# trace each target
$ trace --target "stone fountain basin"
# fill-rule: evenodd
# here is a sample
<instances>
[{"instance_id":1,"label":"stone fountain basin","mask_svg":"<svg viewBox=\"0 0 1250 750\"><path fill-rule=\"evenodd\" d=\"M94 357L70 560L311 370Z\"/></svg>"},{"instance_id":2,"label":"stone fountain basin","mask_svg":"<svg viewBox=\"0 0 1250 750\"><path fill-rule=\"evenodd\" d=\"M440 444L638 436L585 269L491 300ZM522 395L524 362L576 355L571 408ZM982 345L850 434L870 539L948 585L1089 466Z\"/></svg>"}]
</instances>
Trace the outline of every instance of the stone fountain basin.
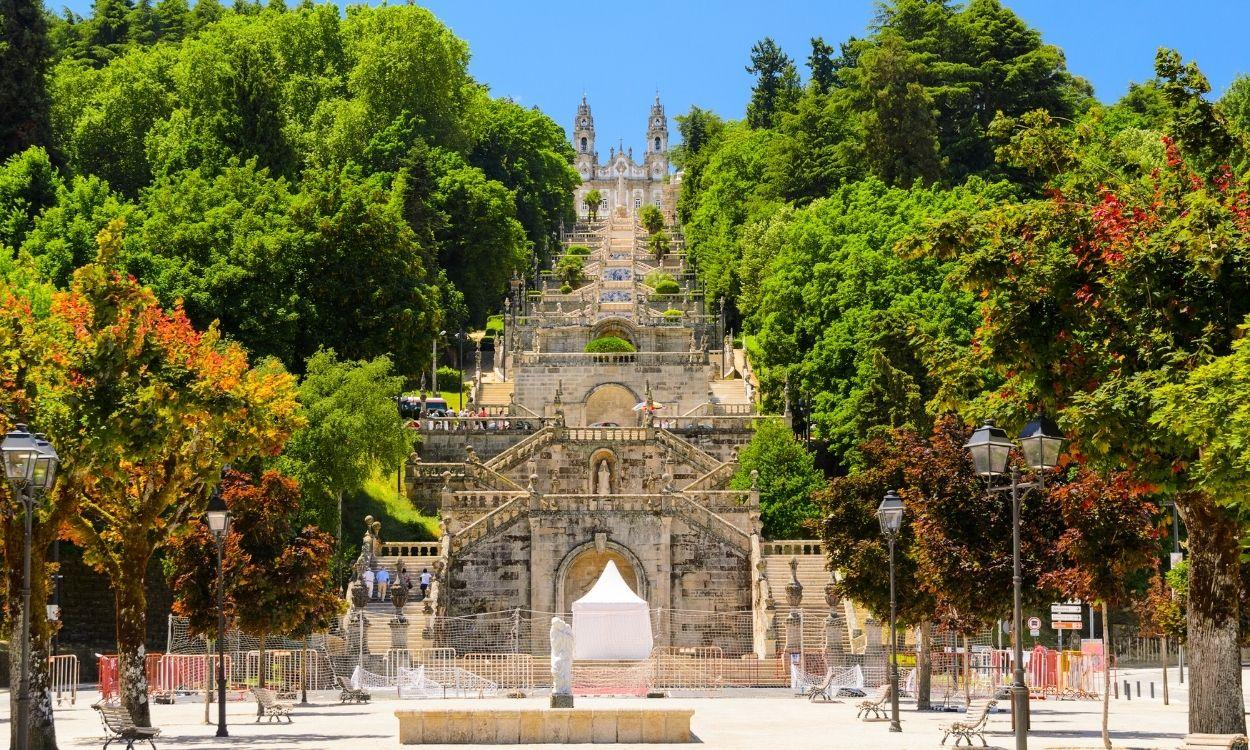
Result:
<instances>
[{"instance_id":1,"label":"stone fountain basin","mask_svg":"<svg viewBox=\"0 0 1250 750\"><path fill-rule=\"evenodd\" d=\"M479 708L425 708L396 710L395 714L399 722L399 741L401 745L432 744L495 744L680 743L691 742L690 722L695 710L678 708L582 708L556 709L541 707L511 709L485 706Z\"/></svg>"}]
</instances>

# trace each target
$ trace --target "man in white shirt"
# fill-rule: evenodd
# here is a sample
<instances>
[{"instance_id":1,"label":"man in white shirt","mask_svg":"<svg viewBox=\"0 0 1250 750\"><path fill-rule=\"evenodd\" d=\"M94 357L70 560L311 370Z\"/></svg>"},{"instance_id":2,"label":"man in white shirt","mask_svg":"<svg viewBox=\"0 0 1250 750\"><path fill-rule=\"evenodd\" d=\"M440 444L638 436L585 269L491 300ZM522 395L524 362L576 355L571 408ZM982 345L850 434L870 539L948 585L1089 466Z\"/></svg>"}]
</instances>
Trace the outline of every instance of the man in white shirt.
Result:
<instances>
[{"instance_id":1,"label":"man in white shirt","mask_svg":"<svg viewBox=\"0 0 1250 750\"><path fill-rule=\"evenodd\" d=\"M368 594L369 599L372 600L375 580L374 572L371 568L366 567L362 574L362 578Z\"/></svg>"}]
</instances>

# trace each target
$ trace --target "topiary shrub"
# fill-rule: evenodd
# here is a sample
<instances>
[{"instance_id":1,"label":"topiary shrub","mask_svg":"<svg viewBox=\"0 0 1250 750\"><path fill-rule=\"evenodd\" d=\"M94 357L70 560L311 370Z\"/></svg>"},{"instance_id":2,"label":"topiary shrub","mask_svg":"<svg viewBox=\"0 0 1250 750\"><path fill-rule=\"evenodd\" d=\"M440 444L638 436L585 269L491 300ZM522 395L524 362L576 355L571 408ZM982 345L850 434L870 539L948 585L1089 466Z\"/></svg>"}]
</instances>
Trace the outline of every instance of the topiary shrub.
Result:
<instances>
[{"instance_id":1,"label":"topiary shrub","mask_svg":"<svg viewBox=\"0 0 1250 750\"><path fill-rule=\"evenodd\" d=\"M571 245L566 252L567 255L580 256L587 256L591 255L591 250L588 246L582 245Z\"/></svg>"},{"instance_id":2,"label":"topiary shrub","mask_svg":"<svg viewBox=\"0 0 1250 750\"><path fill-rule=\"evenodd\" d=\"M675 280L667 279L657 283L654 287L655 292L658 294L676 294L680 293L681 289L680 285Z\"/></svg>"},{"instance_id":3,"label":"topiary shrub","mask_svg":"<svg viewBox=\"0 0 1250 750\"><path fill-rule=\"evenodd\" d=\"M563 294L570 294L573 290L572 285L571 287L568 283L564 283L560 288L560 292Z\"/></svg>"},{"instance_id":4,"label":"topiary shrub","mask_svg":"<svg viewBox=\"0 0 1250 750\"><path fill-rule=\"evenodd\" d=\"M663 312L664 319L673 320L678 320L682 318L683 314L682 310L672 309L671 308Z\"/></svg>"},{"instance_id":5,"label":"topiary shrub","mask_svg":"<svg viewBox=\"0 0 1250 750\"><path fill-rule=\"evenodd\" d=\"M461 376L461 372L455 368L447 366L440 366L437 371L438 389L439 391L456 393L460 391Z\"/></svg>"},{"instance_id":6,"label":"topiary shrub","mask_svg":"<svg viewBox=\"0 0 1250 750\"><path fill-rule=\"evenodd\" d=\"M662 271L653 271L644 277L644 284L654 289L659 283L665 280L672 281L675 279L669 274Z\"/></svg>"},{"instance_id":7,"label":"topiary shrub","mask_svg":"<svg viewBox=\"0 0 1250 750\"><path fill-rule=\"evenodd\" d=\"M628 353L636 351L635 347L627 341L621 338L614 336L603 336L589 341L585 347L584 351L588 353Z\"/></svg>"},{"instance_id":8,"label":"topiary shrub","mask_svg":"<svg viewBox=\"0 0 1250 750\"><path fill-rule=\"evenodd\" d=\"M504 322L503 315L492 315L487 318L485 329L488 335L502 336L504 329Z\"/></svg>"}]
</instances>

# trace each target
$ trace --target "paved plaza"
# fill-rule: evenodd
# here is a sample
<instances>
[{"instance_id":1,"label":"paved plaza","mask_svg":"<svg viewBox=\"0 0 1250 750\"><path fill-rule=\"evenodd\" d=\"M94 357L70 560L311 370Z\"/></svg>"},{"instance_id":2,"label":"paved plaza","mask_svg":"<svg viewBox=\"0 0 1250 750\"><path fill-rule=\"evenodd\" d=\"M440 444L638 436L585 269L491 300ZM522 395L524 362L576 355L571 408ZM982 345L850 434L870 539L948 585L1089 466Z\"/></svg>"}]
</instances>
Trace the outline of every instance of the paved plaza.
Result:
<instances>
[{"instance_id":1,"label":"paved plaza","mask_svg":"<svg viewBox=\"0 0 1250 750\"><path fill-rule=\"evenodd\" d=\"M891 734L885 721L863 721L856 719L855 698L817 705L774 689L733 691L733 697L645 699L577 698L578 707L687 707L696 710L691 724L697 745L728 750L844 748L894 750L939 747L939 727L959 713L917 713L910 701L903 702L903 734ZM203 723L203 704L154 705L153 722L163 730L158 748L296 748L334 750L388 750L399 748L395 710L433 706L464 709L542 707L547 698L407 701L379 698L366 705L340 705L335 694L310 695L311 705L295 708L293 724L254 724L254 703L229 704L230 739L216 739L214 725ZM1171 706L1146 698L1112 702L1111 726L1115 748L1175 750L1186 732L1186 696L1182 687L1174 684ZM1034 701L1030 749L1099 748L1100 703L1095 701ZM74 706L57 710L58 742L63 749L98 747L102 744L101 728L91 705L98 695L85 691ZM993 714L987 736L991 747L1013 748L1008 713ZM1120 679L1142 680L1144 692L1155 671L1121 672ZM0 720L7 724L8 697L0 698Z\"/></svg>"}]
</instances>

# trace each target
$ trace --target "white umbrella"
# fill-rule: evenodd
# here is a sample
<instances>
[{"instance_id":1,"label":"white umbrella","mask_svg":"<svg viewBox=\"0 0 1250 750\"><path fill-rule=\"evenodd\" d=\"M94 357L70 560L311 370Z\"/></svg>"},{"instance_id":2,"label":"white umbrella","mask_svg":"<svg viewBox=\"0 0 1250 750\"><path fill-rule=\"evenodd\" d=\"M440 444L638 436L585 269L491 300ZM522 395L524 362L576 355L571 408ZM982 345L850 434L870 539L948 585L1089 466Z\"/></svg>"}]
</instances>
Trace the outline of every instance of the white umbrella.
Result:
<instances>
[{"instance_id":1,"label":"white umbrella","mask_svg":"<svg viewBox=\"0 0 1250 750\"><path fill-rule=\"evenodd\" d=\"M656 402L652 402L649 404L646 402L640 402L632 409L635 411L641 411L648 410L655 411L664 408L663 404Z\"/></svg>"}]
</instances>

